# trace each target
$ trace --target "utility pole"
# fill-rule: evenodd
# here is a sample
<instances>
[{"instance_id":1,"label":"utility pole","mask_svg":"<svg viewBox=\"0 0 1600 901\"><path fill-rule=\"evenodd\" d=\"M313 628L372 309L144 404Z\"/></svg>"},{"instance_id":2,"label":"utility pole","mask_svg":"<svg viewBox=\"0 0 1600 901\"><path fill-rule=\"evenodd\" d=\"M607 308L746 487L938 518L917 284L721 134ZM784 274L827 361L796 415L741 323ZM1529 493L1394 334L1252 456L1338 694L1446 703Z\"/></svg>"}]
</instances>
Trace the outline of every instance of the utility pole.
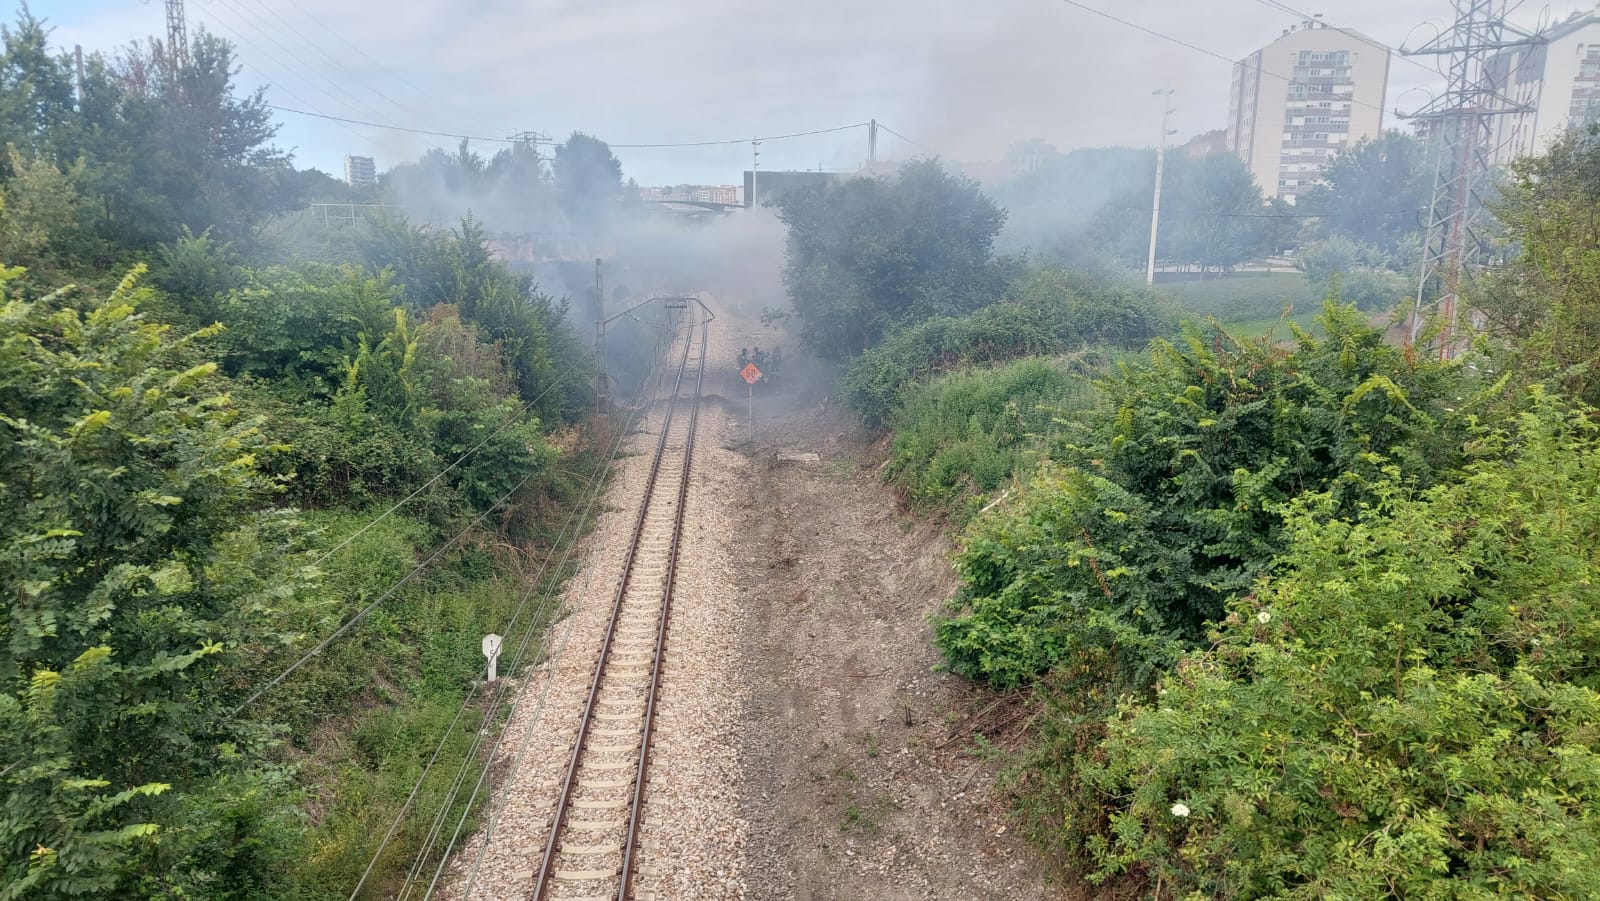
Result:
<instances>
[{"instance_id":1,"label":"utility pole","mask_svg":"<svg viewBox=\"0 0 1600 901\"><path fill-rule=\"evenodd\" d=\"M868 143L869 157L868 155L869 168L875 167L877 160L877 148L878 126L877 120L874 118L869 121Z\"/></svg>"},{"instance_id":2,"label":"utility pole","mask_svg":"<svg viewBox=\"0 0 1600 901\"><path fill-rule=\"evenodd\" d=\"M74 51L75 61L77 101L80 111L83 107L85 96L85 70L83 54L81 45L75 45Z\"/></svg>"},{"instance_id":3,"label":"utility pole","mask_svg":"<svg viewBox=\"0 0 1600 901\"><path fill-rule=\"evenodd\" d=\"M1407 338L1412 344L1419 340L1431 307L1441 329L1436 340L1441 360L1454 356L1458 343L1455 337L1461 284L1480 266L1487 242L1484 195L1495 186L1492 171L1497 151L1495 122L1498 115L1534 113L1531 107L1508 98L1504 91L1509 68L1495 63L1495 56L1508 48L1546 43L1545 37L1506 24L1507 0L1453 0L1457 18L1451 27L1417 49L1400 51L1407 56L1428 55L1440 57L1446 66L1447 87L1436 99L1404 118L1424 120L1434 125L1437 163L1422 252L1416 299Z\"/></svg>"},{"instance_id":4,"label":"utility pole","mask_svg":"<svg viewBox=\"0 0 1600 901\"><path fill-rule=\"evenodd\" d=\"M184 4L184 0L166 0L165 4L169 55L175 65L181 65L187 61L187 46Z\"/></svg>"},{"instance_id":5,"label":"utility pole","mask_svg":"<svg viewBox=\"0 0 1600 901\"><path fill-rule=\"evenodd\" d=\"M1171 107L1168 98L1175 93L1174 89L1168 88L1152 92L1152 96L1161 97L1162 113L1161 128L1156 155L1155 185L1154 189L1146 275L1147 285L1153 285L1155 268L1161 192L1164 172L1164 152L1168 136L1173 133L1168 128L1168 116L1176 110Z\"/></svg>"},{"instance_id":6,"label":"utility pole","mask_svg":"<svg viewBox=\"0 0 1600 901\"><path fill-rule=\"evenodd\" d=\"M753 210L758 206L757 191L757 185L759 173L759 161L760 155L759 148L761 141L755 139L751 141L753 152L753 163L750 194L748 206Z\"/></svg>"},{"instance_id":7,"label":"utility pole","mask_svg":"<svg viewBox=\"0 0 1600 901\"><path fill-rule=\"evenodd\" d=\"M595 264L596 307L596 334L595 343L597 415L604 417L608 415L608 385L609 381L606 364L605 339L605 325L606 321L601 259L596 257Z\"/></svg>"}]
</instances>

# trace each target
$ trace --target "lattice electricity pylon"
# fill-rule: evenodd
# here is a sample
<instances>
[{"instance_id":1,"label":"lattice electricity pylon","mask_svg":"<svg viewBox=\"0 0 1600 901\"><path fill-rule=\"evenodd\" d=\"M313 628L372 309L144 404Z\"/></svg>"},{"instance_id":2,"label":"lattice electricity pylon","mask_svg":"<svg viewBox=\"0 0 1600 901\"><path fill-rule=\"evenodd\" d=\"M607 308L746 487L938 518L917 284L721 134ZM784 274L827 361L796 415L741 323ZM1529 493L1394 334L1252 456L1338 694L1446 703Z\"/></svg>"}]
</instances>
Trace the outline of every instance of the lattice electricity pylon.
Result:
<instances>
[{"instance_id":1,"label":"lattice electricity pylon","mask_svg":"<svg viewBox=\"0 0 1600 901\"><path fill-rule=\"evenodd\" d=\"M1454 330L1461 285L1481 264L1488 243L1483 198L1491 177L1491 162L1496 152L1494 121L1500 115L1531 112L1531 108L1507 98L1501 83L1510 67L1485 65L1493 55L1509 48L1543 42L1543 37L1506 24L1507 0L1452 0L1456 11L1455 25L1419 48L1400 51L1407 56L1432 55L1446 59L1447 89L1418 111L1401 118L1428 120L1438 154L1433 192L1428 209L1416 299L1409 330L1410 341L1416 342L1431 311L1436 313L1441 327L1438 344L1442 358L1455 354Z\"/></svg>"},{"instance_id":2,"label":"lattice electricity pylon","mask_svg":"<svg viewBox=\"0 0 1600 901\"><path fill-rule=\"evenodd\" d=\"M165 4L169 53L175 62L181 63L187 60L187 51L186 28L184 14L184 0L166 0Z\"/></svg>"}]
</instances>

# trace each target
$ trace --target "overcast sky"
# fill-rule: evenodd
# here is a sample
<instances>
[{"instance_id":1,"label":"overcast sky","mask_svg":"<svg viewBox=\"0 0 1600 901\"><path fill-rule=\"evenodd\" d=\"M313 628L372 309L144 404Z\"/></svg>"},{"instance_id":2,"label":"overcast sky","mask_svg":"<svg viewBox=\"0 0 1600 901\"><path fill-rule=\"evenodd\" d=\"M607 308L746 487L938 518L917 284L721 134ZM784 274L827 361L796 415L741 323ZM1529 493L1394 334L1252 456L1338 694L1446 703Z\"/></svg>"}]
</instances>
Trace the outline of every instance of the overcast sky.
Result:
<instances>
[{"instance_id":1,"label":"overcast sky","mask_svg":"<svg viewBox=\"0 0 1600 901\"><path fill-rule=\"evenodd\" d=\"M727 0L483 0L447 4L398 0L189 0L190 30L203 26L238 45L245 87L263 85L275 105L388 124L494 138L529 129L559 138L581 129L617 144L704 141L825 129L875 118L916 145L885 134L879 155L903 158L931 150L957 160L995 160L1013 141L1040 138L1066 149L1113 144L1152 145L1160 124L1155 88L1175 87L1177 141L1225 124L1230 71L1227 63L1054 0L812 0L794 3ZM1298 20L1266 0L1082 0L1085 4L1233 59L1250 54ZM381 169L453 141L280 113L279 145L293 149L298 163L342 175L343 154L374 155ZM110 50L137 36L164 34L164 5L136 0L34 0L33 12L49 20L58 46ZM1327 6L1287 0L1286 5L1399 47L1424 43L1452 14L1446 0L1352 0ZM617 151L626 172L642 184L737 183L750 163L751 146ZM762 169L851 169L866 156L865 128L764 143ZM1385 108L1413 109L1426 100L1430 73L1397 58ZM1547 9L1558 19L1591 3L1553 2ZM1530 3L1518 22L1531 27L1541 12ZM478 141L475 149L491 154L500 144Z\"/></svg>"}]
</instances>

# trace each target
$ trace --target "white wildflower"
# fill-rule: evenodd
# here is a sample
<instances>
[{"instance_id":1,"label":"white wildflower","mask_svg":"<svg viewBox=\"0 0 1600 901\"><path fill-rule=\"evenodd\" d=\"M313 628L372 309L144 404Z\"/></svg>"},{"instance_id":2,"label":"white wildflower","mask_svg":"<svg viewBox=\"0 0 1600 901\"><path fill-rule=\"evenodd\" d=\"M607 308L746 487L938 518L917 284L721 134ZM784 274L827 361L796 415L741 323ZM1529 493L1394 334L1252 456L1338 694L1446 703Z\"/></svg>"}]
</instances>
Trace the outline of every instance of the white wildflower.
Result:
<instances>
[{"instance_id":1,"label":"white wildflower","mask_svg":"<svg viewBox=\"0 0 1600 901\"><path fill-rule=\"evenodd\" d=\"M1181 801L1173 804L1170 810L1173 816L1181 818L1188 817L1190 813L1190 809L1185 805Z\"/></svg>"},{"instance_id":2,"label":"white wildflower","mask_svg":"<svg viewBox=\"0 0 1600 901\"><path fill-rule=\"evenodd\" d=\"M1269 623L1271 621L1272 617L1271 613L1266 610L1262 610L1257 615L1258 622L1264 625Z\"/></svg>"}]
</instances>

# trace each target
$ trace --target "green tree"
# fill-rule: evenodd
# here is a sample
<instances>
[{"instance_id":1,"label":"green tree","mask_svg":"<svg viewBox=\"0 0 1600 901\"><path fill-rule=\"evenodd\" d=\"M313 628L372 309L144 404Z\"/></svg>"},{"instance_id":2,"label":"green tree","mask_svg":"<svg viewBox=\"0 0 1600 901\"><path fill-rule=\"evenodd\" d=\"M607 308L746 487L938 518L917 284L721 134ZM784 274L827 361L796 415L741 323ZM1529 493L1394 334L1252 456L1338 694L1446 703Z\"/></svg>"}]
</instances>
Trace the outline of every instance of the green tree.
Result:
<instances>
[{"instance_id":1,"label":"green tree","mask_svg":"<svg viewBox=\"0 0 1600 901\"><path fill-rule=\"evenodd\" d=\"M1229 269L1266 251L1267 209L1249 172L1236 157L1221 153L1194 160L1180 153L1167 154L1163 179L1161 225L1156 248L1158 261L1166 264ZM1106 253L1128 265L1143 268L1147 259L1154 178L1154 151L1145 152L1147 167L1135 186L1127 188L1100 208L1085 239L1092 241Z\"/></svg>"},{"instance_id":2,"label":"green tree","mask_svg":"<svg viewBox=\"0 0 1600 901\"><path fill-rule=\"evenodd\" d=\"M290 583L272 574L289 572L287 524L273 514L251 515L274 487L257 471L257 456L270 451L253 424L237 418L209 363L176 368L212 330L178 338L137 312L150 293L137 285L137 269L103 302L75 301L65 289L32 303L5 297L0 322L0 492L9 515L0 530L0 637L0 727L7 764L0 772L0 880L4 897L140 896L163 893L141 883L144 863L163 856L174 880L189 850L226 826L182 799L205 792L215 778L240 771L240 747L256 746L262 735L221 715L229 698L227 672L243 646L271 642L270 613ZM0 290L20 272L0 269Z\"/></svg>"},{"instance_id":3,"label":"green tree","mask_svg":"<svg viewBox=\"0 0 1600 901\"><path fill-rule=\"evenodd\" d=\"M81 164L65 172L45 159L25 160L13 146L8 155L12 176L0 182L0 259L15 265L28 267L39 278L74 270L96 256L96 244L88 230L89 206L76 188L84 172Z\"/></svg>"},{"instance_id":4,"label":"green tree","mask_svg":"<svg viewBox=\"0 0 1600 901\"><path fill-rule=\"evenodd\" d=\"M1363 139L1330 161L1323 175L1326 184L1313 189L1296 205L1299 210L1319 216L1317 228L1324 237L1342 237L1358 243L1374 245L1387 254L1404 256L1417 241L1428 206L1433 178L1423 143L1399 131L1389 131L1378 137Z\"/></svg>"},{"instance_id":5,"label":"green tree","mask_svg":"<svg viewBox=\"0 0 1600 901\"><path fill-rule=\"evenodd\" d=\"M1510 242L1520 250L1505 268L1471 296L1473 307L1484 315L1489 332L1512 343L1516 359L1515 369L1532 379L1557 379L1569 392L1590 402L1600 402L1600 249L1600 226L1593 213L1600 200L1600 126L1590 126L1586 131L1570 133L1554 143L1545 154L1513 163L1512 178L1497 213Z\"/></svg>"},{"instance_id":6,"label":"green tree","mask_svg":"<svg viewBox=\"0 0 1600 901\"><path fill-rule=\"evenodd\" d=\"M780 217L788 227L785 283L806 344L825 357L842 360L861 352L898 324L931 316L965 313L996 301L1005 288L1005 272L993 259L993 243L1004 222L1006 213L980 192L976 183L946 172L936 160L924 160L905 165L893 180L857 178L785 194L777 203Z\"/></svg>"},{"instance_id":7,"label":"green tree","mask_svg":"<svg viewBox=\"0 0 1600 901\"><path fill-rule=\"evenodd\" d=\"M557 203L571 222L586 226L602 226L611 220L622 198L621 165L604 141L581 132L574 132L566 142L556 147L552 164L554 190Z\"/></svg>"},{"instance_id":8,"label":"green tree","mask_svg":"<svg viewBox=\"0 0 1600 901\"><path fill-rule=\"evenodd\" d=\"M48 42L50 30L22 3L14 27L0 25L0 148L15 147L25 160L45 160L65 166L75 162L69 151L78 128L72 73L64 57L51 52ZM0 160L0 180L16 175L16 160L9 157Z\"/></svg>"},{"instance_id":9,"label":"green tree","mask_svg":"<svg viewBox=\"0 0 1600 901\"><path fill-rule=\"evenodd\" d=\"M1374 245L1358 244L1342 236L1334 236L1302 247L1294 260L1296 267L1301 270L1312 289L1323 294L1335 293L1364 311L1378 311L1387 309L1404 300L1411 286L1393 271L1396 261Z\"/></svg>"}]
</instances>

